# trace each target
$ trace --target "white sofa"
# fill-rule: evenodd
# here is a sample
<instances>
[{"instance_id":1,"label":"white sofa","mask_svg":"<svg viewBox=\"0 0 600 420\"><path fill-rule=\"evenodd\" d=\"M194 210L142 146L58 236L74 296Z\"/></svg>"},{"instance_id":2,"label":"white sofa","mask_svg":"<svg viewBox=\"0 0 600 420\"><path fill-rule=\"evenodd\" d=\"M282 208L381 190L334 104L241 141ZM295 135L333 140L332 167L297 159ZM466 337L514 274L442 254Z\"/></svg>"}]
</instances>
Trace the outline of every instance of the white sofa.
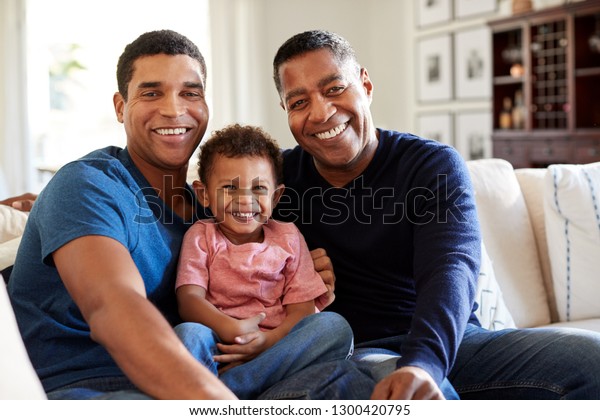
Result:
<instances>
[{"instance_id":1,"label":"white sofa","mask_svg":"<svg viewBox=\"0 0 600 420\"><path fill-rule=\"evenodd\" d=\"M487 159L467 162L474 186L483 240L493 265L493 272L501 290L508 311L517 327L540 327L547 326L584 328L600 332L600 284L597 280L600 272L600 215L594 191L600 192L600 163L585 165L552 165L546 169L531 168L514 170L508 162L498 159Z\"/></svg>"},{"instance_id":2,"label":"white sofa","mask_svg":"<svg viewBox=\"0 0 600 420\"><path fill-rule=\"evenodd\" d=\"M483 259L477 300L481 306L478 314L485 327L492 329L511 327L569 326L600 331L600 282L593 283L598 276L600 261L600 214L595 202L594 190L600 192L600 163L582 166L561 165L544 169L520 169L515 171L508 162L496 158L468 162L476 192L477 206L482 227L483 241L487 252ZM0 287L0 335L2 339L0 363L0 399L32 399L45 397L24 350L6 294L3 283ZM4 242L0 247L0 270L13 259L18 239L15 233L22 229L25 216L0 207L0 232L10 231L8 235L0 237Z\"/></svg>"}]
</instances>

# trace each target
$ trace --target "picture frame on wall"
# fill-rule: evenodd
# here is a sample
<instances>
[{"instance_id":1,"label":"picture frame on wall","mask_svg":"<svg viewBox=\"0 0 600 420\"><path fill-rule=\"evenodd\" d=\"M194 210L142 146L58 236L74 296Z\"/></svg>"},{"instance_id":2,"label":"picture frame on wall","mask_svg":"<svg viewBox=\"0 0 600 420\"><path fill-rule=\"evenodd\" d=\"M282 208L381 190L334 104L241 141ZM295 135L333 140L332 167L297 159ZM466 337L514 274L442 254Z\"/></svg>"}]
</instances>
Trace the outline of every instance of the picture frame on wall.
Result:
<instances>
[{"instance_id":1,"label":"picture frame on wall","mask_svg":"<svg viewBox=\"0 0 600 420\"><path fill-rule=\"evenodd\" d=\"M418 27L424 27L436 24L439 24L450 21L452 16L451 0L416 0L416 19Z\"/></svg>"},{"instance_id":2,"label":"picture frame on wall","mask_svg":"<svg viewBox=\"0 0 600 420\"><path fill-rule=\"evenodd\" d=\"M449 145L453 146L453 120L451 112L431 112L429 113L422 113L417 116L417 127L416 134L424 138L434 140Z\"/></svg>"},{"instance_id":3,"label":"picture frame on wall","mask_svg":"<svg viewBox=\"0 0 600 420\"><path fill-rule=\"evenodd\" d=\"M478 15L482 15L493 12L497 11L497 0L455 0L454 5L454 16L458 19L466 18L470 18Z\"/></svg>"},{"instance_id":4,"label":"picture frame on wall","mask_svg":"<svg viewBox=\"0 0 600 420\"><path fill-rule=\"evenodd\" d=\"M467 110L456 113L455 120L455 147L465 160L474 160L492 157L492 142L491 138L492 132L492 115L491 111L485 110Z\"/></svg>"},{"instance_id":5,"label":"picture frame on wall","mask_svg":"<svg viewBox=\"0 0 600 420\"><path fill-rule=\"evenodd\" d=\"M491 98L492 79L492 62L491 37L490 28L486 26L482 26L471 29L460 31L454 34L454 50L455 54L454 61L455 89L455 94L457 99L487 99Z\"/></svg>"},{"instance_id":6,"label":"picture frame on wall","mask_svg":"<svg viewBox=\"0 0 600 420\"><path fill-rule=\"evenodd\" d=\"M446 101L452 99L453 93L452 70L452 36L448 33L418 40L417 45L417 99L422 102L441 101Z\"/></svg>"}]
</instances>

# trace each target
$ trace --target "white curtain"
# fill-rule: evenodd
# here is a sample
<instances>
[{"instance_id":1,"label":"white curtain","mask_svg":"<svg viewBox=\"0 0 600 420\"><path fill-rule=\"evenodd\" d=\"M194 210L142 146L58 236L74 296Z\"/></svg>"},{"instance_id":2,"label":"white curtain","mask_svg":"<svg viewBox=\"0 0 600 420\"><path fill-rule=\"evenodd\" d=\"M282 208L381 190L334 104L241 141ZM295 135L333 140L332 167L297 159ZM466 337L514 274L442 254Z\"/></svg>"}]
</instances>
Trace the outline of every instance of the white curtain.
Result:
<instances>
[{"instance_id":1,"label":"white curtain","mask_svg":"<svg viewBox=\"0 0 600 420\"><path fill-rule=\"evenodd\" d=\"M0 154L0 192L4 195L14 195L34 190L34 166L32 162L31 147L29 136L27 113L27 78L26 55L26 0L1 0L0 5Z\"/></svg>"},{"instance_id":2,"label":"white curtain","mask_svg":"<svg viewBox=\"0 0 600 420\"><path fill-rule=\"evenodd\" d=\"M224 125L236 122L248 124L264 125L265 121L265 91L272 87L264 85L265 73L269 71L268 63L264 63L263 56L264 17L261 12L266 3L262 0L211 0L209 4L210 14L211 48L212 63L209 75L209 88L212 88L211 127L218 129Z\"/></svg>"}]
</instances>

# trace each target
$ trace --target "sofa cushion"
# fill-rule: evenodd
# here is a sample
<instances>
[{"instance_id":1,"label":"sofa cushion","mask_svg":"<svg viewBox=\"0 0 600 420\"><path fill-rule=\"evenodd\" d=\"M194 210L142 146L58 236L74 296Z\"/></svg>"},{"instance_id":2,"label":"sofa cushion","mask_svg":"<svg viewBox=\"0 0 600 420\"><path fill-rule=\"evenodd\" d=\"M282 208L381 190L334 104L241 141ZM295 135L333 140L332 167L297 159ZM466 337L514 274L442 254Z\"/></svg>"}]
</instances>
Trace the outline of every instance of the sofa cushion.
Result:
<instances>
[{"instance_id":1,"label":"sofa cushion","mask_svg":"<svg viewBox=\"0 0 600 420\"><path fill-rule=\"evenodd\" d=\"M19 210L17 210L9 206L4 205L0 205L0 244L20 236L23 231L27 220L28 214Z\"/></svg>"},{"instance_id":2,"label":"sofa cushion","mask_svg":"<svg viewBox=\"0 0 600 420\"><path fill-rule=\"evenodd\" d=\"M515 170L528 210L533 229L540 261L543 279L546 290L551 318L552 323L558 321L558 315L556 304L547 244L547 239L544 212L544 188L546 168L521 168Z\"/></svg>"},{"instance_id":3,"label":"sofa cushion","mask_svg":"<svg viewBox=\"0 0 600 420\"><path fill-rule=\"evenodd\" d=\"M548 324L550 320L547 296L543 282L536 242L527 208L512 166L507 161L499 159L483 159L467 162L474 187L478 214L481 225L483 241L494 264L494 270L497 281L501 288L509 311L518 327L529 327Z\"/></svg>"},{"instance_id":4,"label":"sofa cushion","mask_svg":"<svg viewBox=\"0 0 600 420\"><path fill-rule=\"evenodd\" d=\"M600 271L600 162L586 165L549 165L545 179L544 198L546 231L559 319L561 321L583 320L600 316L600 283L597 278Z\"/></svg>"},{"instance_id":5,"label":"sofa cushion","mask_svg":"<svg viewBox=\"0 0 600 420\"><path fill-rule=\"evenodd\" d=\"M13 265L22 234L29 214L4 205L0 205L0 271L2 271Z\"/></svg>"},{"instance_id":6,"label":"sofa cushion","mask_svg":"<svg viewBox=\"0 0 600 420\"><path fill-rule=\"evenodd\" d=\"M476 314L483 328L494 331L509 328L515 328L515 323L504 301L502 292L496 280L493 267L493 263L488 254L484 244L482 242L481 256L481 263L476 292L476 300L478 307Z\"/></svg>"},{"instance_id":7,"label":"sofa cushion","mask_svg":"<svg viewBox=\"0 0 600 420\"><path fill-rule=\"evenodd\" d=\"M0 337L2 337L2 357L0 357L0 400L15 399L45 399L46 397L41 384L32 366L21 338L5 287L4 281L0 281Z\"/></svg>"}]
</instances>

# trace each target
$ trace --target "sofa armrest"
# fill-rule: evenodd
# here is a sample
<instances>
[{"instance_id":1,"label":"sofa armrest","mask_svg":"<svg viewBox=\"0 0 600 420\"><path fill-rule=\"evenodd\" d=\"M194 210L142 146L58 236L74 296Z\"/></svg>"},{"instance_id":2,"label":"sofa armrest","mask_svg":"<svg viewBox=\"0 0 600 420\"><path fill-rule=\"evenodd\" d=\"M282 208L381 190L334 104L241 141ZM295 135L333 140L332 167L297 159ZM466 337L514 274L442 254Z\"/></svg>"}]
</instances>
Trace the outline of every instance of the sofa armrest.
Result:
<instances>
[{"instance_id":1,"label":"sofa armrest","mask_svg":"<svg viewBox=\"0 0 600 420\"><path fill-rule=\"evenodd\" d=\"M0 400L15 399L47 399L42 386L33 368L20 335L4 282L0 281L0 335L2 342L2 356L0 359Z\"/></svg>"}]
</instances>

